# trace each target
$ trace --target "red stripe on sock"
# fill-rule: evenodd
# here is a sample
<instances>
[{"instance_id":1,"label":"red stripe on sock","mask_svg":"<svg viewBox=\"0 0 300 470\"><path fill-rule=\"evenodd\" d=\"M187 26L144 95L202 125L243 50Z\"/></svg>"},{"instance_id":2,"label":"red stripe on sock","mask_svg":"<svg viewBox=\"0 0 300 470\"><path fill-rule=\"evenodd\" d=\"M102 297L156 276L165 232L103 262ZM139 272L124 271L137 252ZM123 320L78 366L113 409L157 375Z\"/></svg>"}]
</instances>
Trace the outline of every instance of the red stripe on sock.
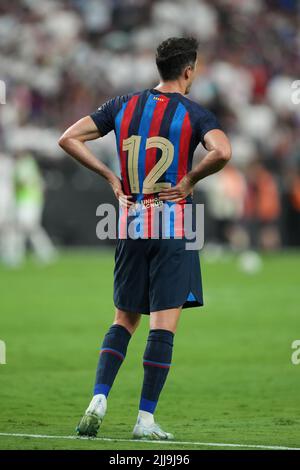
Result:
<instances>
[{"instance_id":1,"label":"red stripe on sock","mask_svg":"<svg viewBox=\"0 0 300 470\"><path fill-rule=\"evenodd\" d=\"M105 353L109 353L116 356L123 361L124 359L124 357L120 354L114 351L103 349L105 350L101 350L100 353L100 354Z\"/></svg>"},{"instance_id":2,"label":"red stripe on sock","mask_svg":"<svg viewBox=\"0 0 300 470\"><path fill-rule=\"evenodd\" d=\"M171 367L169 366L168 366L160 364L155 364L151 362L144 362L143 365L145 365L161 368L168 369Z\"/></svg>"}]
</instances>

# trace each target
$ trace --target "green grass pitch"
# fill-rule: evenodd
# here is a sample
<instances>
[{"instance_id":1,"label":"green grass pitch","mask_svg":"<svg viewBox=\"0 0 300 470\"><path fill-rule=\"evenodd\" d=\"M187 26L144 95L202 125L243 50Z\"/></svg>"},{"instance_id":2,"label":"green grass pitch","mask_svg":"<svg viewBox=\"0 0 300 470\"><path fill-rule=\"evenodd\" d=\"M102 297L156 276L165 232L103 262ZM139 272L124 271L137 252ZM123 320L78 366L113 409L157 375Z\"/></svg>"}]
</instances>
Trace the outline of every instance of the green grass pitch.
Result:
<instances>
[{"instance_id":1,"label":"green grass pitch","mask_svg":"<svg viewBox=\"0 0 300 470\"><path fill-rule=\"evenodd\" d=\"M175 434L175 440L189 442L227 443L300 447L300 402L299 397L300 367L291 363L291 343L300 336L299 299L299 273L300 253L265 255L262 271L255 275L248 275L239 271L235 257L230 256L213 263L203 260L202 267L206 307L183 311L175 341L173 363L168 380L157 409L157 420L161 425ZM52 266L42 267L29 260L24 267L14 271L9 271L0 266L0 339L5 341L7 349L7 363L0 366L0 433L19 433L64 436L74 434L74 429L91 396L97 359L103 336L111 322L113 313L112 292L113 270L113 253L109 251L67 252ZM121 442L116 439L129 439L136 418L143 373L142 359L148 328L148 318L144 316L141 325L130 345L127 356L114 385L108 403L108 411L98 436L113 438L114 442L86 440L40 439L6 436L0 436L0 449L202 449L214 447L196 445Z\"/></svg>"}]
</instances>

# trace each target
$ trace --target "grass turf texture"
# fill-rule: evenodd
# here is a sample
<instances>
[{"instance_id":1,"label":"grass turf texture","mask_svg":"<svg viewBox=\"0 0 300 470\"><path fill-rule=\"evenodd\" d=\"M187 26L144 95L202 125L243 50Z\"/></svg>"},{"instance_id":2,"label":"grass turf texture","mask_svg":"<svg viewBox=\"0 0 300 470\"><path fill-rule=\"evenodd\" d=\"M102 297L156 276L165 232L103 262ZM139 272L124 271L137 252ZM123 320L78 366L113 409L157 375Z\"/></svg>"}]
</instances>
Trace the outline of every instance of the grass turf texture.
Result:
<instances>
[{"instance_id":1,"label":"grass turf texture","mask_svg":"<svg viewBox=\"0 0 300 470\"><path fill-rule=\"evenodd\" d=\"M239 272L235 257L226 257L215 263L202 262L206 308L184 310L175 340L173 364L157 410L157 420L180 441L190 441L277 445L300 447L299 385L300 367L291 364L291 342L300 337L299 300L299 253L265 256L262 270L256 275L247 275ZM0 266L0 338L7 343L7 365L0 365L0 432L61 435L71 435L91 396L98 353L104 334L112 321L113 252L92 252L64 253L56 264L46 267L37 266L31 259L19 270L9 271ZM127 356L110 394L108 411L98 436L130 439L136 417L143 374L142 357L148 330L148 318L144 316L141 326L131 341ZM0 436L0 449L193 449L197 446L148 443L51 440Z\"/></svg>"}]
</instances>

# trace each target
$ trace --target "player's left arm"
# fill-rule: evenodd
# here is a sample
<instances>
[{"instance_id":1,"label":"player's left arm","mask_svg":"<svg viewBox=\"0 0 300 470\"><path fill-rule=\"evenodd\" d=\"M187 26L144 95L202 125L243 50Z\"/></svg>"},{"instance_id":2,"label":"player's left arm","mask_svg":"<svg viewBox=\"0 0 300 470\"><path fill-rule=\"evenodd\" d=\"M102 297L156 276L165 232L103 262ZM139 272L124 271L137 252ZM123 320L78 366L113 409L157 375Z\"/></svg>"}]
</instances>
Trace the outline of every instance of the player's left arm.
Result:
<instances>
[{"instance_id":1,"label":"player's left arm","mask_svg":"<svg viewBox=\"0 0 300 470\"><path fill-rule=\"evenodd\" d=\"M119 200L122 205L129 206L132 204L129 200L131 196L125 196L123 192L121 181L113 171L109 169L109 167L102 162L98 160L91 150L87 147L86 142L101 137L101 134L92 118L90 116L86 116L78 121L66 130L60 138L59 141L59 145L71 156L84 166L106 179L111 186L117 199Z\"/></svg>"},{"instance_id":2,"label":"player's left arm","mask_svg":"<svg viewBox=\"0 0 300 470\"><path fill-rule=\"evenodd\" d=\"M197 182L206 177L221 170L228 162L231 157L231 146L228 138L222 130L218 129L212 129L205 134L204 141L205 146L208 152L200 162L186 175L182 179L177 185L166 190L162 190L159 196L161 200L171 200L174 202L178 202L183 199L184 199L192 192L194 187Z\"/></svg>"}]
</instances>

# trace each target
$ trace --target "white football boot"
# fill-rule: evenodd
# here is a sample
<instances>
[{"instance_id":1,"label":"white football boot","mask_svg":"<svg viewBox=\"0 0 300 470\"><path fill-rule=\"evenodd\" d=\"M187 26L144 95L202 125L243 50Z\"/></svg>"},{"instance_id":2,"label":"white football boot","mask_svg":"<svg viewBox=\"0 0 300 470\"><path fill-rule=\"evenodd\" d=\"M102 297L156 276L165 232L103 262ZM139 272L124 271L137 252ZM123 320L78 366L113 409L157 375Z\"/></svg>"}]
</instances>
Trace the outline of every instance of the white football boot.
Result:
<instances>
[{"instance_id":1,"label":"white football boot","mask_svg":"<svg viewBox=\"0 0 300 470\"><path fill-rule=\"evenodd\" d=\"M137 422L133 430L133 435L134 439L149 440L173 440L174 436L170 433L166 432L162 430L159 424L154 422L153 416L149 413L140 411L138 417ZM143 416L142 418L141 413Z\"/></svg>"},{"instance_id":2,"label":"white football boot","mask_svg":"<svg viewBox=\"0 0 300 470\"><path fill-rule=\"evenodd\" d=\"M84 415L77 426L76 431L79 436L83 436L96 437L97 433L105 415L107 408L107 400L104 394L97 394L92 399L89 406L86 411Z\"/></svg>"}]
</instances>

